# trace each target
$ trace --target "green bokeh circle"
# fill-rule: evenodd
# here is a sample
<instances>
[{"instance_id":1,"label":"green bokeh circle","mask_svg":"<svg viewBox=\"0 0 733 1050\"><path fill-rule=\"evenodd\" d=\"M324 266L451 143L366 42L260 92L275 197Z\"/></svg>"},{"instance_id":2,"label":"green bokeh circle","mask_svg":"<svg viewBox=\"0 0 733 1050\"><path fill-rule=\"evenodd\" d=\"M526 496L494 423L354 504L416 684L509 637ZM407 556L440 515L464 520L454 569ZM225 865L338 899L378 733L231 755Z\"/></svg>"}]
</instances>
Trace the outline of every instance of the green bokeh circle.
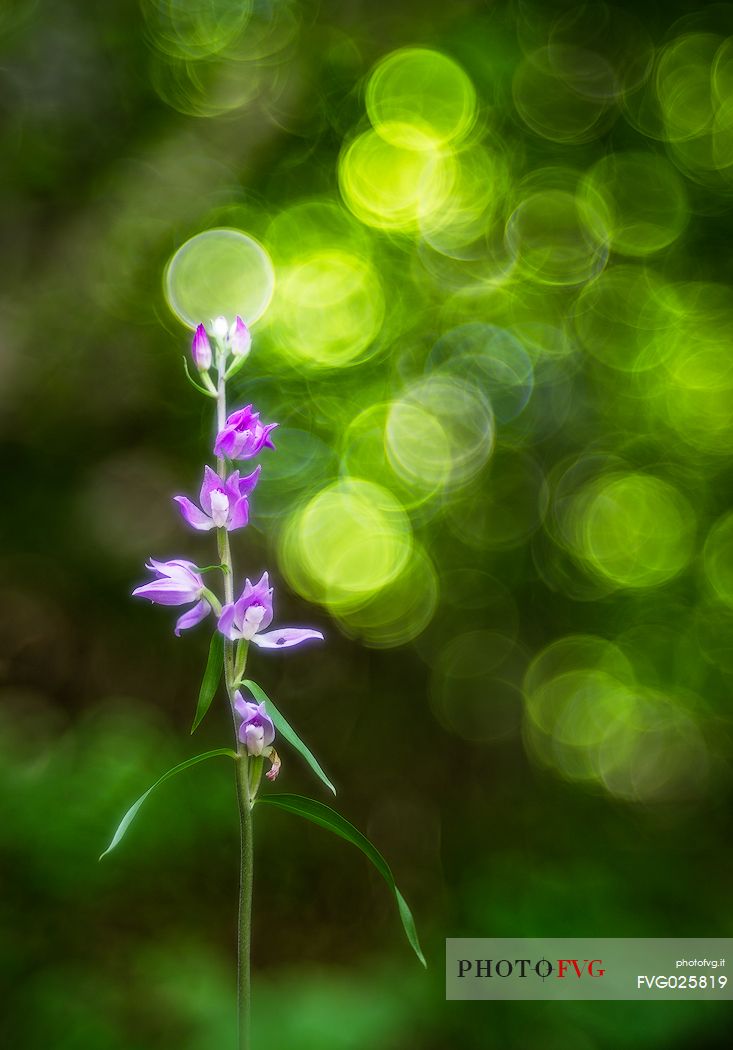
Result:
<instances>
[{"instance_id":1,"label":"green bokeh circle","mask_svg":"<svg viewBox=\"0 0 733 1050\"><path fill-rule=\"evenodd\" d=\"M718 598L727 605L733 607L733 512L729 512L717 521L710 530L704 546L704 565L705 573Z\"/></svg>"},{"instance_id":2,"label":"green bokeh circle","mask_svg":"<svg viewBox=\"0 0 733 1050\"><path fill-rule=\"evenodd\" d=\"M667 582L685 568L692 554L695 525L694 513L687 500L670 484L655 477L639 473L603 475L578 496L576 528L580 554L593 569L619 586L631 588L651 587Z\"/></svg>"},{"instance_id":3,"label":"green bokeh circle","mask_svg":"<svg viewBox=\"0 0 733 1050\"><path fill-rule=\"evenodd\" d=\"M581 196L584 205L589 205L589 220L592 224L599 216L601 223L600 236L607 234L612 250L628 256L645 256L661 250L673 242L684 229L688 217L685 191L682 181L673 168L664 158L651 153L631 152L610 154L596 163L583 181Z\"/></svg>"},{"instance_id":4,"label":"green bokeh circle","mask_svg":"<svg viewBox=\"0 0 733 1050\"><path fill-rule=\"evenodd\" d=\"M182 245L168 262L164 278L164 291L171 310L190 329L202 322L208 325L213 317L223 316L232 321L238 314L250 326L263 315L272 298L274 287L274 272L269 255L260 243L238 229L216 228L197 234Z\"/></svg>"},{"instance_id":5,"label":"green bokeh circle","mask_svg":"<svg viewBox=\"0 0 733 1050\"><path fill-rule=\"evenodd\" d=\"M420 48L406 48L392 53L378 63L369 78L366 94L366 108L373 127L385 140L397 146L414 150L428 149L461 139L470 129L476 117L476 93L470 79L461 66L439 51Z\"/></svg>"}]
</instances>

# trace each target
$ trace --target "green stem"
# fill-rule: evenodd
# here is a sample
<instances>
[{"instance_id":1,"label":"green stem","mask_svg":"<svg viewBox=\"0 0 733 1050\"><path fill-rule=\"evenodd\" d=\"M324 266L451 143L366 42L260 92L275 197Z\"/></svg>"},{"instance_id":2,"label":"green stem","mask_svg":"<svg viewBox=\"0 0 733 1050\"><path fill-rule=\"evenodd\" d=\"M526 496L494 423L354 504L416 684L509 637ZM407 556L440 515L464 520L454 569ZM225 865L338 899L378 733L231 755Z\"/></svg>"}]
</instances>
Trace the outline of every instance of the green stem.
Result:
<instances>
[{"instance_id":1,"label":"green stem","mask_svg":"<svg viewBox=\"0 0 733 1050\"><path fill-rule=\"evenodd\" d=\"M238 1050L250 1050L251 979L250 975L252 895L253 877L253 833L249 781L249 769L250 761L245 745L238 739L237 726L234 709L234 695L238 678L243 677L246 660L246 646L241 654L240 660L236 660L234 643L225 638L224 649L224 664L225 680L232 716L238 757L236 763L236 784L240 829L240 863L238 929ZM228 531L222 528L217 530L217 541L221 564L224 569L224 597L227 604L234 601L233 566ZM223 354L220 358L217 392L217 431L222 429L226 419L226 381ZM220 456L217 460L217 471L220 477L225 477L226 461Z\"/></svg>"},{"instance_id":2,"label":"green stem","mask_svg":"<svg viewBox=\"0 0 733 1050\"><path fill-rule=\"evenodd\" d=\"M236 763L237 790L240 821L240 868L238 934L238 996L239 1050L250 1050L250 1022L251 1000L250 960L253 869L253 847L252 816L249 791L248 758L245 750L239 757Z\"/></svg>"}]
</instances>

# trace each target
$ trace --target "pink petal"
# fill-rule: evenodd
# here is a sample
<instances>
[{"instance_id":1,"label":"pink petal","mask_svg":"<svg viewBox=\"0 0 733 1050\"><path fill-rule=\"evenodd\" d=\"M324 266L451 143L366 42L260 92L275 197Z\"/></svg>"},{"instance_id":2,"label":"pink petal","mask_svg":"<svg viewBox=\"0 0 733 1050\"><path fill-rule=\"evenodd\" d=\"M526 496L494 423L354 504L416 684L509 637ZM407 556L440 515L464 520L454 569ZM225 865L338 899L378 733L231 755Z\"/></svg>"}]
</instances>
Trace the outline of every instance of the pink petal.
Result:
<instances>
[{"instance_id":1,"label":"pink petal","mask_svg":"<svg viewBox=\"0 0 733 1050\"><path fill-rule=\"evenodd\" d=\"M217 628L223 635L231 640L237 639L238 635L234 627L235 605L229 604L224 606L219 617Z\"/></svg>"},{"instance_id":2,"label":"pink petal","mask_svg":"<svg viewBox=\"0 0 733 1050\"><path fill-rule=\"evenodd\" d=\"M238 482L237 486L239 495L242 496L251 494L257 484L262 469L259 464L252 473L242 478L238 478Z\"/></svg>"},{"instance_id":3,"label":"pink petal","mask_svg":"<svg viewBox=\"0 0 733 1050\"><path fill-rule=\"evenodd\" d=\"M322 633L310 629L288 628L283 628L263 634L256 634L251 638L252 643L261 648L271 649L286 648L298 645L307 640L312 639L324 640Z\"/></svg>"},{"instance_id":4,"label":"pink petal","mask_svg":"<svg viewBox=\"0 0 733 1050\"><path fill-rule=\"evenodd\" d=\"M200 531L209 531L215 526L210 517L192 503L187 497L181 496L172 497L178 504L185 521L193 528Z\"/></svg>"},{"instance_id":5,"label":"pink petal","mask_svg":"<svg viewBox=\"0 0 733 1050\"><path fill-rule=\"evenodd\" d=\"M246 495L237 500L231 513L229 523L227 527L229 531L232 531L247 526L249 515L249 507Z\"/></svg>"},{"instance_id":6,"label":"pink petal","mask_svg":"<svg viewBox=\"0 0 733 1050\"><path fill-rule=\"evenodd\" d=\"M180 636L181 631L194 627L206 617L210 611L209 603L202 599L179 618L176 624L175 631L176 636Z\"/></svg>"},{"instance_id":7,"label":"pink petal","mask_svg":"<svg viewBox=\"0 0 733 1050\"><path fill-rule=\"evenodd\" d=\"M190 586L173 579L159 579L134 589L133 596L144 597L157 604L173 606L180 605L196 600L196 591Z\"/></svg>"}]
</instances>

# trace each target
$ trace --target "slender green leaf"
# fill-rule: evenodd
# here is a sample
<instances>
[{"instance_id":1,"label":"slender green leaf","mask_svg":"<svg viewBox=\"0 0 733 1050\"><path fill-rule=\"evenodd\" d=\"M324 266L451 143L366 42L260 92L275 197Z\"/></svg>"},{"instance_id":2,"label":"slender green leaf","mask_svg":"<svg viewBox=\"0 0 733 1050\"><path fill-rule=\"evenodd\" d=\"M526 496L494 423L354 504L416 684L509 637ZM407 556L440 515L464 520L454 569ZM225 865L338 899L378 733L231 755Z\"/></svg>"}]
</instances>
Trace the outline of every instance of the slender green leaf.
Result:
<instances>
[{"instance_id":1,"label":"slender green leaf","mask_svg":"<svg viewBox=\"0 0 733 1050\"><path fill-rule=\"evenodd\" d=\"M389 865L373 844L349 822L335 811L320 802L301 796L290 794L264 795L258 799L258 803L265 803L304 817L350 842L364 853L382 876L394 894L405 933L409 942L422 965L426 967L426 961L420 946L414 920L408 905L397 887Z\"/></svg>"},{"instance_id":2,"label":"slender green leaf","mask_svg":"<svg viewBox=\"0 0 733 1050\"><path fill-rule=\"evenodd\" d=\"M298 736L262 689L253 680L243 680L241 684L250 690L259 703L266 702L268 712L271 717L276 729L285 740L298 751L322 782L336 795L336 789L321 767L314 755Z\"/></svg>"},{"instance_id":3,"label":"slender green leaf","mask_svg":"<svg viewBox=\"0 0 733 1050\"><path fill-rule=\"evenodd\" d=\"M238 756L235 751L225 748L221 748L206 752L186 760L167 771L130 807L120 822L108 847L100 856L99 861L118 845L143 804L152 791L169 778L193 765L212 757L226 756L236 760Z\"/></svg>"},{"instance_id":4,"label":"slender green leaf","mask_svg":"<svg viewBox=\"0 0 733 1050\"><path fill-rule=\"evenodd\" d=\"M190 731L192 735L205 716L216 693L221 677L223 669L224 645L224 636L216 629L212 636L207 662L200 689L194 720Z\"/></svg>"},{"instance_id":5,"label":"slender green leaf","mask_svg":"<svg viewBox=\"0 0 733 1050\"><path fill-rule=\"evenodd\" d=\"M183 359L186 376L191 385L201 393L210 398L216 398L217 396L216 392L208 390L193 379L190 373L187 359L185 355L183 355Z\"/></svg>"}]
</instances>

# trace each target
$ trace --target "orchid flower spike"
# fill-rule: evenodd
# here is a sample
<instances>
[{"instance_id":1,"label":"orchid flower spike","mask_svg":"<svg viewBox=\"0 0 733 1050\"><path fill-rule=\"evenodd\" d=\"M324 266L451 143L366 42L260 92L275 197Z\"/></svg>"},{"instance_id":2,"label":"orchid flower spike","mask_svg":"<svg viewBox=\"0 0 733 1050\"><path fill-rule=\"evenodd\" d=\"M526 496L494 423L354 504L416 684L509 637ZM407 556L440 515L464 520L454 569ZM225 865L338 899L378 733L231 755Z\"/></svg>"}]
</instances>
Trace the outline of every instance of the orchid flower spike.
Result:
<instances>
[{"instance_id":1,"label":"orchid flower spike","mask_svg":"<svg viewBox=\"0 0 733 1050\"><path fill-rule=\"evenodd\" d=\"M224 481L210 466L204 468L204 477L199 496L200 509L191 500L184 496L174 496L174 501L178 503L183 517L192 528L201 531L208 531L214 528L224 528L231 532L247 525L249 512L248 497L256 486L261 470L260 465L248 476L241 478L237 469Z\"/></svg>"},{"instance_id":2,"label":"orchid flower spike","mask_svg":"<svg viewBox=\"0 0 733 1050\"><path fill-rule=\"evenodd\" d=\"M254 586L247 578L242 593L237 601L223 606L218 622L218 630L229 640L246 640L260 648L271 649L286 648L298 645L309 639L323 640L322 633L313 629L286 627L264 633L259 633L269 626L273 617L273 590L269 585L268 574L266 571Z\"/></svg>"},{"instance_id":3,"label":"orchid flower spike","mask_svg":"<svg viewBox=\"0 0 733 1050\"><path fill-rule=\"evenodd\" d=\"M208 593L197 566L191 562L183 560L173 560L161 562L151 558L145 567L157 574L158 578L135 589L133 595L149 599L152 603L169 606L177 606L192 603L192 607L179 618L175 627L175 636L180 636L181 631L195 626L207 616L211 609L210 601L204 595Z\"/></svg>"},{"instance_id":4,"label":"orchid flower spike","mask_svg":"<svg viewBox=\"0 0 733 1050\"><path fill-rule=\"evenodd\" d=\"M252 404L229 415L224 426L217 435L214 447L214 455L225 456L230 460L251 459L266 447L275 449L269 435L278 424L263 424L259 418L259 413L252 410Z\"/></svg>"}]
</instances>

